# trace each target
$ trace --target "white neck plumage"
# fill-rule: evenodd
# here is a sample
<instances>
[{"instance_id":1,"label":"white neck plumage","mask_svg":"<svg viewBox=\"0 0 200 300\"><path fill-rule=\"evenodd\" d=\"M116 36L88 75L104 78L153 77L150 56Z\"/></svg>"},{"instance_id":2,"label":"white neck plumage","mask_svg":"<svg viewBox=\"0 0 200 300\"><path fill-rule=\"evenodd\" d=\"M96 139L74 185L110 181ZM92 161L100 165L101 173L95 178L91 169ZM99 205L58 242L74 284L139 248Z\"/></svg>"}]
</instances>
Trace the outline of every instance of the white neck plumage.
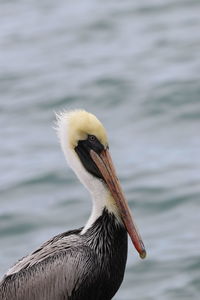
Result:
<instances>
[{"instance_id":1,"label":"white neck plumage","mask_svg":"<svg viewBox=\"0 0 200 300\"><path fill-rule=\"evenodd\" d=\"M82 234L86 232L101 215L104 208L106 207L108 211L115 214L118 220L119 215L118 213L118 209L113 198L110 193L106 185L99 179L90 174L84 167L81 162L78 156L74 150L68 148L65 152L65 156L68 162L68 163L75 173L79 179L89 192L91 196L93 205L92 207L92 211L90 217L87 222L82 231Z\"/></svg>"}]
</instances>

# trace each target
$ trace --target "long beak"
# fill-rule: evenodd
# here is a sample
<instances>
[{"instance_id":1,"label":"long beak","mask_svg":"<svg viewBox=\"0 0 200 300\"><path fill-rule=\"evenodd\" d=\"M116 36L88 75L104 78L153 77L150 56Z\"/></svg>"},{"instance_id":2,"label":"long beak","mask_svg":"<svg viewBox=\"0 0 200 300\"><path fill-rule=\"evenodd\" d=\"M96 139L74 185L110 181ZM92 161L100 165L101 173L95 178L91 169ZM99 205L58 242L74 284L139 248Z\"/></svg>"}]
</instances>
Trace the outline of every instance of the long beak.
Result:
<instances>
[{"instance_id":1,"label":"long beak","mask_svg":"<svg viewBox=\"0 0 200 300\"><path fill-rule=\"evenodd\" d=\"M122 220L127 231L133 243L141 258L146 258L146 251L142 240L136 226L133 221L128 204L123 193L119 180L117 177L115 169L110 155L108 149L107 149L98 154L91 149L90 152L91 157L97 166L101 173L109 189L111 194L116 202L116 204L120 212Z\"/></svg>"}]
</instances>

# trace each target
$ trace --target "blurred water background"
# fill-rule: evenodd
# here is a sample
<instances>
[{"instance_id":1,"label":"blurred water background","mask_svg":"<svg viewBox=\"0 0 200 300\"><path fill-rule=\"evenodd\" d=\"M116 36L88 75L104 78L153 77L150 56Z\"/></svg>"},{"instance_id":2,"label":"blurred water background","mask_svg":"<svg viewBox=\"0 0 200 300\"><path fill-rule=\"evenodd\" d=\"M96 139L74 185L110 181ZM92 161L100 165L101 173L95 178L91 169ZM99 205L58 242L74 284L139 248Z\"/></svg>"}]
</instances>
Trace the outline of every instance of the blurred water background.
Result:
<instances>
[{"instance_id":1,"label":"blurred water background","mask_svg":"<svg viewBox=\"0 0 200 300\"><path fill-rule=\"evenodd\" d=\"M148 256L145 261L140 261L131 243L124 281L114 300L145 300L200 299L200 204L200 16L200 2L193 0L143 0L139 1L61 0L31 0L5 1L1 0L0 6L0 188L0 276L4 273L15 261L36 248L44 241L57 233L81 226L85 223L89 215L91 207L89 196L66 164L53 127L54 111L76 108L84 108L96 114L107 128L110 138L110 148L123 186L146 245Z\"/></svg>"}]
</instances>

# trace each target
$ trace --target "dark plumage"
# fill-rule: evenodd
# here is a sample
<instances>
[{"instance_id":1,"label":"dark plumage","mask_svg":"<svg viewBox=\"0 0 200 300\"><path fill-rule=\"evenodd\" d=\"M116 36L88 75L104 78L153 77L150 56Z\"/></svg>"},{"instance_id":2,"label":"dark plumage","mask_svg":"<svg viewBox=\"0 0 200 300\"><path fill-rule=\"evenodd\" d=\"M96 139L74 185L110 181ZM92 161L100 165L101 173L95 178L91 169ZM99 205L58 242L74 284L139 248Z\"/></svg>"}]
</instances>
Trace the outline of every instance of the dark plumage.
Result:
<instances>
[{"instance_id":1,"label":"dark plumage","mask_svg":"<svg viewBox=\"0 0 200 300\"><path fill-rule=\"evenodd\" d=\"M7 276L3 280L0 285L0 299L3 300L97 300L111 300L118 289L123 279L127 255L127 234L125 228L119 224L114 215L110 214L105 208L103 213L85 234L80 235L81 229L67 232L58 235L45 243L37 250L17 263L15 268L17 272ZM19 293L18 289L19 283L22 287ZM45 282L45 291L44 288L44 281ZM49 287L47 292L46 287Z\"/></svg>"}]
</instances>

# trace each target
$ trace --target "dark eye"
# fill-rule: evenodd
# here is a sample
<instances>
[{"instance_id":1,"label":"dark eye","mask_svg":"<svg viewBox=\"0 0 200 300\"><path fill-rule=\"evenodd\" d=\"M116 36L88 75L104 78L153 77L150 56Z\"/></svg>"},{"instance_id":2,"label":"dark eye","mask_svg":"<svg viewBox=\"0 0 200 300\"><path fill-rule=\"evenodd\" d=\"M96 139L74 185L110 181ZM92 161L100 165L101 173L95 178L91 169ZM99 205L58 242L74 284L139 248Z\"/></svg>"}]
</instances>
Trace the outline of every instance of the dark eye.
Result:
<instances>
[{"instance_id":1,"label":"dark eye","mask_svg":"<svg viewBox=\"0 0 200 300\"><path fill-rule=\"evenodd\" d=\"M93 135L88 135L88 137L89 141L93 142L97 140L95 136Z\"/></svg>"}]
</instances>

